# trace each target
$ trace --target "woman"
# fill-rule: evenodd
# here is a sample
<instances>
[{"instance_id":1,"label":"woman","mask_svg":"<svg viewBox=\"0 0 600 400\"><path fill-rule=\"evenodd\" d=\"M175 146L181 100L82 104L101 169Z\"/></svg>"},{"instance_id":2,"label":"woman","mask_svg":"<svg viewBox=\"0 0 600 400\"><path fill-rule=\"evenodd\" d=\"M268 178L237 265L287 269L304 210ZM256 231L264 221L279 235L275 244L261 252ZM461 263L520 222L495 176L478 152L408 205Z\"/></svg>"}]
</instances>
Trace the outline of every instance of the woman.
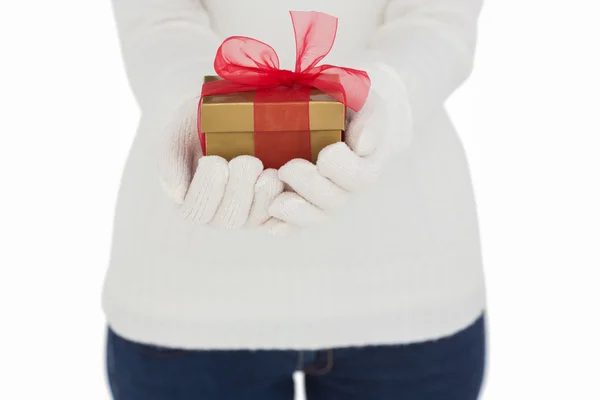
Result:
<instances>
[{"instance_id":1,"label":"woman","mask_svg":"<svg viewBox=\"0 0 600 400\"><path fill-rule=\"evenodd\" d=\"M114 397L120 400L212 399L259 400L293 399L293 371L305 371L308 400L404 399L409 400L476 400L483 376L485 295L476 217L468 171L462 148L443 107L444 100L467 78L471 68L480 0L289 0L114 0L114 4L128 74L143 115L123 177L116 215L111 264L105 281L103 304L110 328L107 347L109 379ZM202 156L197 135L196 107L204 76L212 74L215 51L226 36L243 35L267 42L278 51L283 69L295 64L295 48L287 10L317 10L339 17L339 32L327 63L368 71L372 85L365 106L350 118L345 142L329 146L319 154L317 165L294 159L278 170L265 169L258 159L247 155L228 161L215 156Z\"/></svg>"}]
</instances>

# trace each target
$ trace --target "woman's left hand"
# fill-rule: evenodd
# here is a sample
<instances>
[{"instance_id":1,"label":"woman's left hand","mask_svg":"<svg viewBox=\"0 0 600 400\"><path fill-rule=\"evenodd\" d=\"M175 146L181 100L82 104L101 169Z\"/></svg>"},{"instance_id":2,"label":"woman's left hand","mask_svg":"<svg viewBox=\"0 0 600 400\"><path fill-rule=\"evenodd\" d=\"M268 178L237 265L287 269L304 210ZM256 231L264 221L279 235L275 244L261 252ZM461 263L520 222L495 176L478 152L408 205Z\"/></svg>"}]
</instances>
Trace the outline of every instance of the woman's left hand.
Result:
<instances>
[{"instance_id":1,"label":"woman's left hand","mask_svg":"<svg viewBox=\"0 0 600 400\"><path fill-rule=\"evenodd\" d=\"M387 82L385 89L376 90L373 86L363 108L352 116L347 130L345 141L328 146L321 151L316 165L301 159L291 160L279 169L279 178L291 188L294 192L286 191L276 197L269 209L269 213L272 217L264 226L273 233L280 233L294 228L311 226L320 222L346 203L351 193L361 190L375 183L387 159L395 152L407 146L411 133L412 127L407 99L402 94L406 92L400 87L393 93L389 93L394 87L393 82Z\"/></svg>"}]
</instances>

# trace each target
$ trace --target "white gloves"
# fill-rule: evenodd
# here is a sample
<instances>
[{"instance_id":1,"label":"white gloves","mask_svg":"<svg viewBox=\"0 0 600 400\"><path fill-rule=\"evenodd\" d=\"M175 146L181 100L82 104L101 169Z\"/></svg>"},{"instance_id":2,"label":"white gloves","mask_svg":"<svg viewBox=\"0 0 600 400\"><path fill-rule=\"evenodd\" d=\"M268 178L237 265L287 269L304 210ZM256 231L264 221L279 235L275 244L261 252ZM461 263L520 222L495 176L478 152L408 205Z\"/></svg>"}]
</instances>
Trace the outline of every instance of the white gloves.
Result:
<instances>
[{"instance_id":1,"label":"white gloves","mask_svg":"<svg viewBox=\"0 0 600 400\"><path fill-rule=\"evenodd\" d=\"M271 169L263 170L263 163L258 159L251 156L238 157L229 162L218 156L202 156L200 144L197 134L197 100L185 105L175 120L182 123L167 128L166 133L161 142L161 157L159 168L161 185L166 192L180 207L185 217L195 223L206 224L220 228L239 228L244 226L255 227L261 225L269 218L268 209L274 198L283 192L283 184L278 177L277 170Z\"/></svg>"},{"instance_id":2,"label":"white gloves","mask_svg":"<svg viewBox=\"0 0 600 400\"><path fill-rule=\"evenodd\" d=\"M394 72L384 65L378 65L376 69L369 70L372 86L367 102L359 112L351 116L351 121L346 133L345 143L337 143L324 148L319 155L317 165L304 160L293 160L284 165L279 171L279 178L295 192L280 193L269 208L269 213L274 218L265 225L273 232L283 232L293 228L310 226L324 219L327 213L334 211L346 202L350 193L363 189L376 181L385 162L393 154L399 152L408 146L412 132L411 112L404 86Z\"/></svg>"},{"instance_id":3,"label":"white gloves","mask_svg":"<svg viewBox=\"0 0 600 400\"><path fill-rule=\"evenodd\" d=\"M283 233L291 229L315 225L344 205L351 193L363 189L376 181L385 162L393 153L401 150L408 145L412 131L411 113L403 84L393 71L382 65L368 71L372 81L370 94L363 108L357 113L349 114L350 120L345 143L337 143L324 148L319 155L317 165L301 159L292 160L278 170L264 169L260 160L251 156L240 156L229 162L218 156L202 156L197 131L197 100L188 102L173 121L182 121L168 128L161 144L160 179L164 190L181 208L185 217L194 222L221 228L262 227L275 234ZM284 182L291 191L284 191Z\"/></svg>"},{"instance_id":4,"label":"white gloves","mask_svg":"<svg viewBox=\"0 0 600 400\"><path fill-rule=\"evenodd\" d=\"M258 226L268 219L267 209L275 197L283 191L283 185L277 176L277 171L273 169L263 170L263 165L257 158L250 156L240 156L229 162L219 156L208 156L200 158L196 172L181 206L185 216L192 221L202 224L208 224L221 228L239 228L245 226Z\"/></svg>"}]
</instances>

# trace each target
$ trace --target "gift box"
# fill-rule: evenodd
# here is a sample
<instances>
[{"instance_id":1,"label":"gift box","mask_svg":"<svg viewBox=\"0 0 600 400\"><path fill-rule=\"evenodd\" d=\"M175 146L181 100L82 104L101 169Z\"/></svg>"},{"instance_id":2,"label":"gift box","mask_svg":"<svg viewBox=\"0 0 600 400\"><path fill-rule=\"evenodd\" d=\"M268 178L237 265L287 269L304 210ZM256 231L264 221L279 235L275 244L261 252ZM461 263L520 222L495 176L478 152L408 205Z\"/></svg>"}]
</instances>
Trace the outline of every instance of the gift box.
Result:
<instances>
[{"instance_id":1,"label":"gift box","mask_svg":"<svg viewBox=\"0 0 600 400\"><path fill-rule=\"evenodd\" d=\"M359 112L366 101L370 86L370 79L365 71L344 67L319 63L330 51L335 41L338 19L325 13L290 11L296 44L296 64L293 70L281 69L278 55L271 46L258 40L242 36L233 36L225 39L218 49L214 62L215 76L206 77L198 106L198 131L204 155L218 155L229 160L240 155L253 155L261 160L265 168L279 168L292 159L300 158L316 162L320 151L325 147L342 140L346 108Z\"/></svg>"},{"instance_id":2,"label":"gift box","mask_svg":"<svg viewBox=\"0 0 600 400\"><path fill-rule=\"evenodd\" d=\"M263 162L265 168L279 168L291 159L300 158L316 163L319 152L326 146L341 141L345 123L345 105L318 89L307 87L281 87L259 90L203 96L200 106L200 125L202 145L206 155L217 155L229 160L240 155L254 155ZM204 82L212 82L221 78L209 75Z\"/></svg>"}]
</instances>

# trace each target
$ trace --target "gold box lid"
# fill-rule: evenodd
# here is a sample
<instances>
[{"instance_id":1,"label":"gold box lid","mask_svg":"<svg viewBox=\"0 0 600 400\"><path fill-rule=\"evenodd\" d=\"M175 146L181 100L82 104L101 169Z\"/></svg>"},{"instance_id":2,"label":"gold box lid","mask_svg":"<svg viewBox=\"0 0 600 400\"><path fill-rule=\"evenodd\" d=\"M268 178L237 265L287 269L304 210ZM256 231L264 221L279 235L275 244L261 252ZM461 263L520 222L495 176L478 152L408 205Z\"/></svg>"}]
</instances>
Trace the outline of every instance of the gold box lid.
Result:
<instances>
[{"instance_id":1,"label":"gold box lid","mask_svg":"<svg viewBox=\"0 0 600 400\"><path fill-rule=\"evenodd\" d=\"M254 131L254 91L205 96L202 100L201 109L201 130L205 133L217 133L250 132ZM310 90L309 109L309 118L310 130L345 130L345 106L324 92L314 88ZM294 104L305 104L301 102L284 102L262 103L273 108L273 112L277 112L278 106L283 110ZM205 82L219 80L219 77L207 76Z\"/></svg>"}]
</instances>

